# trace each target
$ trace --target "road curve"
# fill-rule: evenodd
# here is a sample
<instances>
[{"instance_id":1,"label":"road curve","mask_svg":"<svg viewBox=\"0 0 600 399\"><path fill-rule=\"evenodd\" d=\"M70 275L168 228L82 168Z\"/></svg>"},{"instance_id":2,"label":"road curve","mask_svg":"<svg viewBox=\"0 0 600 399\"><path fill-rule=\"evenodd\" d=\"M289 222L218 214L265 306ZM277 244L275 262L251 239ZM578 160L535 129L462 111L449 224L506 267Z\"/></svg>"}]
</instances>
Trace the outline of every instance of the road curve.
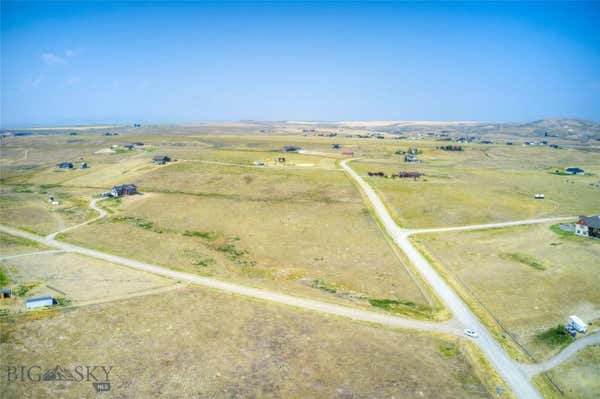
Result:
<instances>
[{"instance_id":1,"label":"road curve","mask_svg":"<svg viewBox=\"0 0 600 399\"><path fill-rule=\"evenodd\" d=\"M575 356L578 351L592 345L600 345L600 330L577 340L564 349L558 354L552 358L544 362L536 364L523 364L521 366L527 375L532 376L552 369L556 367Z\"/></svg>"},{"instance_id":2,"label":"road curve","mask_svg":"<svg viewBox=\"0 0 600 399\"><path fill-rule=\"evenodd\" d=\"M0 231L34 241L66 251L80 254L127 266L135 269L159 275L179 281L184 281L227 292L260 299L347 318L384 325L389 327L425 331L433 331L458 335L462 335L462 329L452 320L448 322L430 322L394 316L308 299L288 295L226 282L179 271L118 256L58 241L51 237L44 237L14 228L0 225Z\"/></svg>"},{"instance_id":3,"label":"road curve","mask_svg":"<svg viewBox=\"0 0 600 399\"><path fill-rule=\"evenodd\" d=\"M82 223L72 226L66 228L52 233L45 237L50 240L54 240L57 235L61 233L75 229L82 226L104 218L107 214L107 212L101 208L96 205L99 201L106 199L106 197L101 197L103 198L98 198L94 199L89 203L89 207L99 213L99 216Z\"/></svg>"},{"instance_id":4,"label":"road curve","mask_svg":"<svg viewBox=\"0 0 600 399\"><path fill-rule=\"evenodd\" d=\"M527 399L542 399L541 395L530 381L529 377L516 362L512 360L495 340L486 328L452 289L448 285L410 241L408 231L401 229L395 222L383 203L370 185L365 182L354 170L347 165L348 160L344 160L340 164L362 189L371 203L378 218L394 241L426 279L454 316L461 324L477 330L480 337L474 340L518 398Z\"/></svg>"}]
</instances>

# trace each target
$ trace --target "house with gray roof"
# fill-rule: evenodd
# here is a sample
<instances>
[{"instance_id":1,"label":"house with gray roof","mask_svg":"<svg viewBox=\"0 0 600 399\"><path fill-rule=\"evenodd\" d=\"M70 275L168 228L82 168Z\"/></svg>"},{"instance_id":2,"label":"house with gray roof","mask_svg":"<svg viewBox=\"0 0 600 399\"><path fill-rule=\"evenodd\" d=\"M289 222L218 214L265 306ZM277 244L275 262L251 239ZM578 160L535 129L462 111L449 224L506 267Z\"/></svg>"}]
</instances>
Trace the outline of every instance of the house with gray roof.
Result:
<instances>
[{"instance_id":1,"label":"house with gray roof","mask_svg":"<svg viewBox=\"0 0 600 399\"><path fill-rule=\"evenodd\" d=\"M594 216L580 216L578 220L575 225L575 234L585 237L593 237L600 238L600 215L596 215Z\"/></svg>"}]
</instances>

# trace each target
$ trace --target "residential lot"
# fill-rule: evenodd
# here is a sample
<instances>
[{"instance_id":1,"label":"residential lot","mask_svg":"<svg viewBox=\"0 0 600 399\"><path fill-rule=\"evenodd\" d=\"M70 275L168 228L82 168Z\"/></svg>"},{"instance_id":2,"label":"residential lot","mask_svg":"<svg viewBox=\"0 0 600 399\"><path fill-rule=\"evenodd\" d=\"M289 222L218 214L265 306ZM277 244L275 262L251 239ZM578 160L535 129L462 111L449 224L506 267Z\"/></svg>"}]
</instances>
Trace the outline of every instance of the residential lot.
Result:
<instances>
[{"instance_id":1,"label":"residential lot","mask_svg":"<svg viewBox=\"0 0 600 399\"><path fill-rule=\"evenodd\" d=\"M334 201L244 199L206 195L147 193L141 196L126 198L110 209L114 212L106 219L65 234L60 238L73 243L132 258L181 270L296 294L370 308L369 299L392 299L405 301L407 306L397 306L396 312L423 318L438 317L438 304L431 308L424 286L390 245L371 216L358 199ZM114 240L114 236L127 237L127 240Z\"/></svg>"},{"instance_id":2,"label":"residential lot","mask_svg":"<svg viewBox=\"0 0 600 399\"><path fill-rule=\"evenodd\" d=\"M423 153L416 155L424 162L416 163L405 163L403 155L390 155L386 158L381 157L365 159L351 164L365 177L368 171L382 171L389 175L403 171L415 171L425 174L420 179L389 179L377 177L368 178L383 198L399 224L412 228L436 227L498 222L548 216L565 216L600 212L600 203L597 199L600 194L600 161L595 153L576 150L505 146L463 145L465 151L455 152L435 149L443 143L407 143L403 141L397 147L406 151L409 146L417 148ZM577 164L590 174L581 176L570 176L553 173ZM533 199L536 193L545 193L545 200Z\"/></svg>"},{"instance_id":3,"label":"residential lot","mask_svg":"<svg viewBox=\"0 0 600 399\"><path fill-rule=\"evenodd\" d=\"M561 236L551 230L549 224L423 235L414 236L413 240L424 248L440 266L446 270L479 301L523 344L540 360L550 356L561 349L562 345L551 345L537 335L557 325L566 323L568 316L574 313L592 324L592 329L597 328L600 317L600 294L597 288L600 283L600 276L597 269L600 256L600 244L599 240Z\"/></svg>"},{"instance_id":4,"label":"residential lot","mask_svg":"<svg viewBox=\"0 0 600 399\"><path fill-rule=\"evenodd\" d=\"M69 312L57 312L45 317L39 312L36 318L16 319L12 335L0 345L3 365L35 363L45 368L60 366L72 370L76 365L87 364L112 366L110 397L273 397L299 398L304 397L386 397L431 398L449 397L476 398L492 397L489 376L477 370L484 370L471 348L452 340L412 333L390 331L353 322L195 288L188 288L174 292L79 308ZM55 396L79 398L95 394L91 383L66 382L18 383L7 384L3 381L1 390L11 397L42 397Z\"/></svg>"}]
</instances>

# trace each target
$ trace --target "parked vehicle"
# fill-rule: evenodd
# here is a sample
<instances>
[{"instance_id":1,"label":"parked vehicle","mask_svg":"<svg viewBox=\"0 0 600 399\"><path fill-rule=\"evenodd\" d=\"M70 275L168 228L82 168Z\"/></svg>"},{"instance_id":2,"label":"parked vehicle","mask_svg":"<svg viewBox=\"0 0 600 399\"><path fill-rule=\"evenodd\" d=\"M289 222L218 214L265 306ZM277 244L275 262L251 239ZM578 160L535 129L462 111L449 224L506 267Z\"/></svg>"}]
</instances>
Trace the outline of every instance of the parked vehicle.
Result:
<instances>
[{"instance_id":1,"label":"parked vehicle","mask_svg":"<svg viewBox=\"0 0 600 399\"><path fill-rule=\"evenodd\" d=\"M478 334L474 329L465 329L464 332L464 334L470 337L474 338L478 338L479 335Z\"/></svg>"}]
</instances>

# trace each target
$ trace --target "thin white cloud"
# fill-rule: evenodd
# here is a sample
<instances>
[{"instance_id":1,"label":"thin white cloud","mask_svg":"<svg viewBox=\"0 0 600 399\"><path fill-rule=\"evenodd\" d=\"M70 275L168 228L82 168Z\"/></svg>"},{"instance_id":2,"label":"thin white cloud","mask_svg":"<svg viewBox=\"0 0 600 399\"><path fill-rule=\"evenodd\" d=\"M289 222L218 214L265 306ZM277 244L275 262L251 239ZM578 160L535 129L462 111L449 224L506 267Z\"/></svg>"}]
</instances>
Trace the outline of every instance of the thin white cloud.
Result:
<instances>
[{"instance_id":1,"label":"thin white cloud","mask_svg":"<svg viewBox=\"0 0 600 399\"><path fill-rule=\"evenodd\" d=\"M68 86L72 86L80 83L81 81L82 80L78 77L70 77L66 82L66 83Z\"/></svg>"},{"instance_id":2,"label":"thin white cloud","mask_svg":"<svg viewBox=\"0 0 600 399\"><path fill-rule=\"evenodd\" d=\"M44 77L44 75L43 74L39 74L38 76L34 78L26 79L25 84L32 87L38 87L41 82L43 81Z\"/></svg>"},{"instance_id":3,"label":"thin white cloud","mask_svg":"<svg viewBox=\"0 0 600 399\"><path fill-rule=\"evenodd\" d=\"M66 63L65 59L53 53L43 53L41 56L43 61L48 65L57 65L64 64Z\"/></svg>"},{"instance_id":4,"label":"thin white cloud","mask_svg":"<svg viewBox=\"0 0 600 399\"><path fill-rule=\"evenodd\" d=\"M75 55L76 55L77 52L75 50L67 49L65 52L65 56L67 57L71 57Z\"/></svg>"}]
</instances>

